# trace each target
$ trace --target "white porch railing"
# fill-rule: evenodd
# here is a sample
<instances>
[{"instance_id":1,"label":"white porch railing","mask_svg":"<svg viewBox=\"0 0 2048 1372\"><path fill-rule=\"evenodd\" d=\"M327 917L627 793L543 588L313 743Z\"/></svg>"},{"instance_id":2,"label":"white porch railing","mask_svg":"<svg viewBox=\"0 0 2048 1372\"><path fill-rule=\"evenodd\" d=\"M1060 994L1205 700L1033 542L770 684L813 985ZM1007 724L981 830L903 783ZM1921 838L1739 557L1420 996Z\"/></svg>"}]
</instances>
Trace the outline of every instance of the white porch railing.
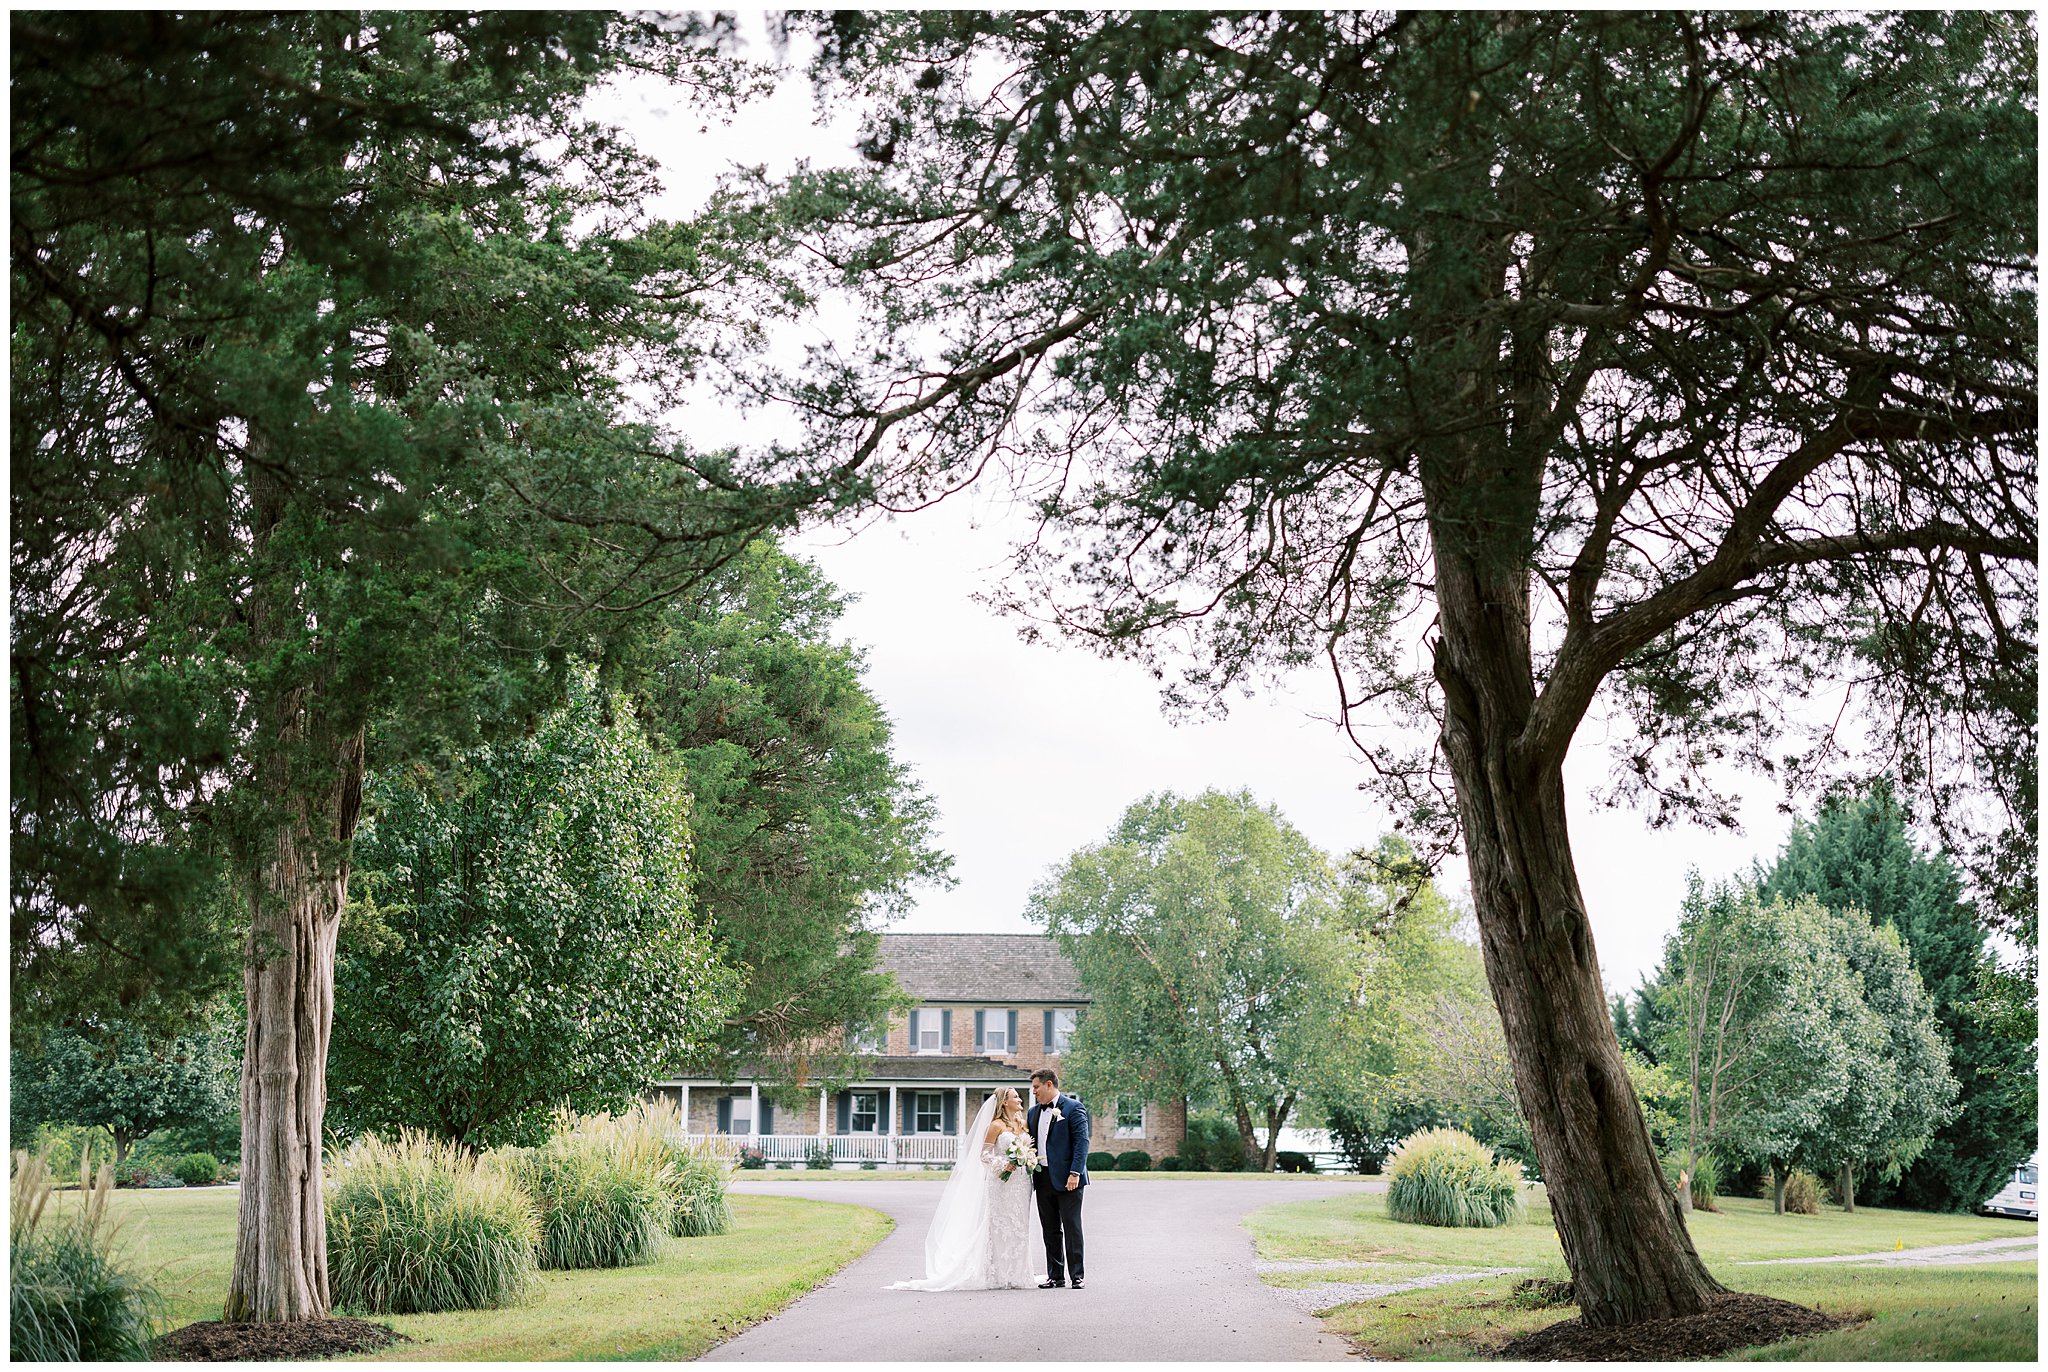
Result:
<instances>
[{"instance_id":1,"label":"white porch railing","mask_svg":"<svg viewBox=\"0 0 2048 1372\"><path fill-rule=\"evenodd\" d=\"M688 1142L712 1142L736 1148L759 1147L768 1163L806 1163L813 1149L821 1145L828 1147L835 1164L855 1164L871 1161L883 1166L902 1164L951 1164L957 1156L957 1137L952 1135L899 1135L855 1134L822 1136L798 1134L695 1134L686 1136Z\"/></svg>"}]
</instances>

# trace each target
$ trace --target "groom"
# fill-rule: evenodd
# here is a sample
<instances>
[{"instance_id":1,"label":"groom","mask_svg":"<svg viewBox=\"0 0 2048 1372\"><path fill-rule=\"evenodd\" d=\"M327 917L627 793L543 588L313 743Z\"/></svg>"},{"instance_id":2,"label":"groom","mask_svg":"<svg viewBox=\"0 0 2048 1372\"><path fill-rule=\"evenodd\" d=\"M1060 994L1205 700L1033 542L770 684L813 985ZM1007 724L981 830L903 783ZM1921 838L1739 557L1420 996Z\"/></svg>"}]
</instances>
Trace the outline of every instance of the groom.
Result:
<instances>
[{"instance_id":1,"label":"groom","mask_svg":"<svg viewBox=\"0 0 2048 1372\"><path fill-rule=\"evenodd\" d=\"M1026 1123L1045 1166L1032 1178L1047 1254L1048 1279L1040 1284L1042 1290L1068 1286L1082 1290L1084 1269L1081 1205L1087 1178L1086 1161L1089 1139L1089 1115L1078 1097L1059 1093L1056 1072L1042 1067L1031 1075L1034 1104Z\"/></svg>"}]
</instances>

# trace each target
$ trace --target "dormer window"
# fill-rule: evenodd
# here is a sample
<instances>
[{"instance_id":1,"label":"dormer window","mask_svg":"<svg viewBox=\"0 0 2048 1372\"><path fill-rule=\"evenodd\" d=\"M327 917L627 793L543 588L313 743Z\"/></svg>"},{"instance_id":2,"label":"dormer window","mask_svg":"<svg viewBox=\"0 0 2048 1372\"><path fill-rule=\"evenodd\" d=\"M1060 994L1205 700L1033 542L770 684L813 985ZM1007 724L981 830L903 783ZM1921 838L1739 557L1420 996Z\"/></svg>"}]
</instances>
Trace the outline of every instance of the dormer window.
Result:
<instances>
[{"instance_id":1,"label":"dormer window","mask_svg":"<svg viewBox=\"0 0 2048 1372\"><path fill-rule=\"evenodd\" d=\"M913 1053L921 1054L945 1054L948 1050L950 1012L936 1009L920 1009L912 1011L910 1026L910 1042Z\"/></svg>"}]
</instances>

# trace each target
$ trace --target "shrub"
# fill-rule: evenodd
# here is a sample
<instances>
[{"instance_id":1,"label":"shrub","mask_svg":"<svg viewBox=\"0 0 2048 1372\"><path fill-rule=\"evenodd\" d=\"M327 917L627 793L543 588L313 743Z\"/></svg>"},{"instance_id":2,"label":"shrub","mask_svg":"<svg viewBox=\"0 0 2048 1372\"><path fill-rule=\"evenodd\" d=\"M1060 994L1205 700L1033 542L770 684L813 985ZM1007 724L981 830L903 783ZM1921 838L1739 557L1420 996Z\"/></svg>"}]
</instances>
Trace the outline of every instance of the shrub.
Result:
<instances>
[{"instance_id":1,"label":"shrub","mask_svg":"<svg viewBox=\"0 0 2048 1372\"><path fill-rule=\"evenodd\" d=\"M1158 1164L1158 1170L1165 1171L1181 1171L1190 1170L1187 1166L1185 1160L1177 1156L1168 1156L1161 1159Z\"/></svg>"},{"instance_id":2,"label":"shrub","mask_svg":"<svg viewBox=\"0 0 2048 1372\"><path fill-rule=\"evenodd\" d=\"M830 1146L822 1143L810 1145L806 1152L805 1167L811 1170L830 1170L835 1164Z\"/></svg>"},{"instance_id":3,"label":"shrub","mask_svg":"<svg viewBox=\"0 0 2048 1372\"><path fill-rule=\"evenodd\" d=\"M183 1155L173 1164L172 1173L187 1186L213 1185L219 1180L220 1162L210 1153L199 1152Z\"/></svg>"},{"instance_id":4,"label":"shrub","mask_svg":"<svg viewBox=\"0 0 2048 1372\"><path fill-rule=\"evenodd\" d=\"M1244 1148L1234 1122L1215 1115L1196 1115L1188 1119L1180 1154L1193 1170L1237 1171L1246 1170Z\"/></svg>"},{"instance_id":5,"label":"shrub","mask_svg":"<svg viewBox=\"0 0 2048 1372\"><path fill-rule=\"evenodd\" d=\"M877 1170L879 1165L875 1159L870 1158L861 1162L860 1166L861 1170Z\"/></svg>"},{"instance_id":6,"label":"shrub","mask_svg":"<svg viewBox=\"0 0 2048 1372\"><path fill-rule=\"evenodd\" d=\"M455 1145L406 1130L394 1144L374 1137L359 1140L330 1163L325 1185L325 1208L332 1293L336 1307L382 1315L498 1308L518 1302L536 1290L539 1224L533 1201L498 1164L476 1162Z\"/></svg>"},{"instance_id":7,"label":"shrub","mask_svg":"<svg viewBox=\"0 0 2048 1372\"><path fill-rule=\"evenodd\" d=\"M751 1170L765 1169L767 1165L765 1151L757 1145L747 1145L738 1149L738 1160L741 1168Z\"/></svg>"},{"instance_id":8,"label":"shrub","mask_svg":"<svg viewBox=\"0 0 2048 1372\"><path fill-rule=\"evenodd\" d=\"M1133 1150L1122 1153L1116 1157L1116 1171L1150 1171L1153 1165L1151 1155L1143 1151Z\"/></svg>"},{"instance_id":9,"label":"shrub","mask_svg":"<svg viewBox=\"0 0 2048 1372\"><path fill-rule=\"evenodd\" d=\"M1117 1157L1109 1152L1089 1152L1086 1157L1086 1166L1089 1171L1112 1171L1117 1169Z\"/></svg>"},{"instance_id":10,"label":"shrub","mask_svg":"<svg viewBox=\"0 0 2048 1372\"><path fill-rule=\"evenodd\" d=\"M114 1183L111 1167L102 1166L96 1175L81 1166L82 1203L53 1212L48 1209L54 1189L46 1162L27 1153L15 1153L11 1195L10 1359L16 1362L131 1361L151 1358L150 1335L161 1303L150 1285L122 1266L114 1251L116 1231L107 1214Z\"/></svg>"},{"instance_id":11,"label":"shrub","mask_svg":"<svg viewBox=\"0 0 2048 1372\"><path fill-rule=\"evenodd\" d=\"M665 1156L671 1171L670 1192L674 1205L669 1231L680 1238L730 1233L734 1222L726 1192L734 1150L715 1141L688 1142L677 1105L664 1097L644 1102L620 1118L621 1127L640 1131L652 1139Z\"/></svg>"},{"instance_id":12,"label":"shrub","mask_svg":"<svg viewBox=\"0 0 2048 1372\"><path fill-rule=\"evenodd\" d=\"M177 1176L166 1174L152 1174L143 1185L150 1189L182 1188L187 1184Z\"/></svg>"},{"instance_id":13,"label":"shrub","mask_svg":"<svg viewBox=\"0 0 2048 1372\"><path fill-rule=\"evenodd\" d=\"M1693 1205L1699 1210L1718 1211L1717 1200L1720 1174L1717 1161L1711 1152L1701 1151L1691 1162L1691 1196ZM1664 1161L1665 1175L1675 1194L1679 1186L1680 1174L1689 1166L1685 1151L1680 1150L1666 1157Z\"/></svg>"},{"instance_id":14,"label":"shrub","mask_svg":"<svg viewBox=\"0 0 2048 1372\"><path fill-rule=\"evenodd\" d=\"M1389 1156L1388 1216L1396 1220L1448 1227L1498 1227L1523 1214L1521 1164L1496 1158L1493 1151L1464 1132L1446 1127L1421 1130L1401 1142Z\"/></svg>"},{"instance_id":15,"label":"shrub","mask_svg":"<svg viewBox=\"0 0 2048 1372\"><path fill-rule=\"evenodd\" d=\"M148 1165L131 1157L113 1165L112 1173L113 1185L123 1188L147 1186L156 1172Z\"/></svg>"},{"instance_id":16,"label":"shrub","mask_svg":"<svg viewBox=\"0 0 2048 1372\"><path fill-rule=\"evenodd\" d=\"M1276 1155L1276 1169L1282 1172L1295 1173L1312 1173L1317 1170L1314 1160L1305 1153L1294 1151L1278 1151Z\"/></svg>"},{"instance_id":17,"label":"shrub","mask_svg":"<svg viewBox=\"0 0 2048 1372\"><path fill-rule=\"evenodd\" d=\"M541 1228L540 1267L567 1270L623 1267L649 1260L674 1223L676 1181L666 1146L642 1130L608 1118L568 1121L548 1143L535 1149L505 1150L508 1167L538 1206Z\"/></svg>"},{"instance_id":18,"label":"shrub","mask_svg":"<svg viewBox=\"0 0 2048 1372\"><path fill-rule=\"evenodd\" d=\"M1802 1169L1795 1169L1790 1172L1786 1183L1784 1197L1784 1210L1788 1213L1815 1215L1819 1214L1822 1189L1819 1180L1811 1173Z\"/></svg>"}]
</instances>

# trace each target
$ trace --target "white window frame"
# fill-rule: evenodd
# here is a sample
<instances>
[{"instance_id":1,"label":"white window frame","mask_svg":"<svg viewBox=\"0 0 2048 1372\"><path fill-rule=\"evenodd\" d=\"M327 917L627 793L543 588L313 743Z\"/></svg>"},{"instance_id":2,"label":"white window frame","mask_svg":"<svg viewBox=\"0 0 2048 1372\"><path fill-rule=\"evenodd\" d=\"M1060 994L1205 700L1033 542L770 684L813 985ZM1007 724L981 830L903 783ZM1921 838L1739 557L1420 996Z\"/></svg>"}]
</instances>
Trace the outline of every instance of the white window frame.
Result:
<instances>
[{"instance_id":1,"label":"white window frame","mask_svg":"<svg viewBox=\"0 0 2048 1372\"><path fill-rule=\"evenodd\" d=\"M920 1008L912 1012L910 1028L910 1047L913 1054L944 1055L946 1051L943 1035L944 1017L939 1009ZM927 1048L922 1040L927 1031L934 1037L934 1045Z\"/></svg>"},{"instance_id":2,"label":"white window frame","mask_svg":"<svg viewBox=\"0 0 2048 1372\"><path fill-rule=\"evenodd\" d=\"M847 1039L848 1051L878 1056L886 1053L888 1031L886 1027L878 1031L849 1028Z\"/></svg>"},{"instance_id":3,"label":"white window frame","mask_svg":"<svg viewBox=\"0 0 2048 1372\"><path fill-rule=\"evenodd\" d=\"M1011 1012L1007 1009L986 1008L981 1012L984 1016L982 1053L1007 1056L1016 1052L1016 1045L1009 1042L1008 1026ZM1005 1041L999 1046L990 1044L991 1035L999 1035Z\"/></svg>"},{"instance_id":4,"label":"white window frame","mask_svg":"<svg viewBox=\"0 0 2048 1372\"><path fill-rule=\"evenodd\" d=\"M1053 1042L1046 1045L1046 1051L1049 1056L1057 1056L1062 1055L1078 1025L1078 1012L1071 1009L1056 1009L1052 1011L1054 1033ZM1062 1024L1062 1016L1065 1020L1064 1028Z\"/></svg>"},{"instance_id":5,"label":"white window frame","mask_svg":"<svg viewBox=\"0 0 2048 1372\"><path fill-rule=\"evenodd\" d=\"M1127 1127L1123 1122L1123 1106L1125 1102L1121 1099L1117 1101L1114 1116L1114 1137L1121 1139L1141 1139L1146 1136L1149 1106L1142 1101L1138 1103L1138 1124L1134 1127Z\"/></svg>"},{"instance_id":6,"label":"white window frame","mask_svg":"<svg viewBox=\"0 0 2048 1372\"><path fill-rule=\"evenodd\" d=\"M912 1120L912 1133L917 1134L943 1134L945 1129L944 1118L944 1103L945 1093L941 1091L915 1091L913 1095ZM930 1103L933 1122L929 1130L925 1127L927 1101Z\"/></svg>"},{"instance_id":7,"label":"white window frame","mask_svg":"<svg viewBox=\"0 0 2048 1372\"><path fill-rule=\"evenodd\" d=\"M882 1110L880 1091L855 1091L850 1093L849 1112L849 1133L877 1134L881 1132ZM870 1122L864 1129L858 1121L864 1109L861 1104L863 1100L867 1101L866 1113L870 1114Z\"/></svg>"}]
</instances>

